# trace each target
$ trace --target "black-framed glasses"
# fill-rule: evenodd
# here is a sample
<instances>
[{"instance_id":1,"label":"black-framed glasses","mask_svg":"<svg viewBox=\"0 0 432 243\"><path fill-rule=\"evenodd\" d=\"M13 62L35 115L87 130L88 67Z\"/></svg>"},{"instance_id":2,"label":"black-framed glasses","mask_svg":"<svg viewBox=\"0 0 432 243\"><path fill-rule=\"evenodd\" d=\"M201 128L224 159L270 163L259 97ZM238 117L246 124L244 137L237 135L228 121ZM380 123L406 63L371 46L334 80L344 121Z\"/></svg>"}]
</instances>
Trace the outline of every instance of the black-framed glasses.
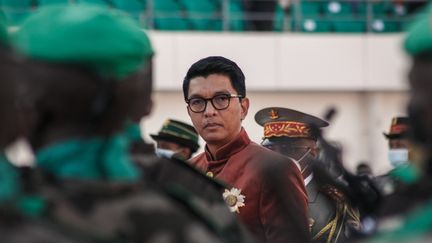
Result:
<instances>
[{"instance_id":1,"label":"black-framed glasses","mask_svg":"<svg viewBox=\"0 0 432 243\"><path fill-rule=\"evenodd\" d=\"M203 98L199 97L187 99L186 102L191 111L196 113L200 113L205 111L207 106L208 101L210 101L213 107L217 110L222 110L227 109L230 103L231 98L243 98L243 96L242 95L232 94L219 94L209 98Z\"/></svg>"}]
</instances>

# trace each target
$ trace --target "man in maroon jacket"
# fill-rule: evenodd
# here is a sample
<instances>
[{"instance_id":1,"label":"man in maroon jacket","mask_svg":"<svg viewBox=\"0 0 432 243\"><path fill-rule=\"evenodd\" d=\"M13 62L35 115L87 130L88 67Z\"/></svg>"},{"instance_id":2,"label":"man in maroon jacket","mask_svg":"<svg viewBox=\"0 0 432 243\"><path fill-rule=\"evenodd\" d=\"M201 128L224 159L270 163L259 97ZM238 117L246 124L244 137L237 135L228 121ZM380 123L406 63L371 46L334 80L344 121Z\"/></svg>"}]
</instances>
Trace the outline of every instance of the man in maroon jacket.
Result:
<instances>
[{"instance_id":1,"label":"man in maroon jacket","mask_svg":"<svg viewBox=\"0 0 432 243\"><path fill-rule=\"evenodd\" d=\"M183 90L189 116L199 134L206 142L205 151L192 159L191 163L209 176L214 177L227 183L230 187L223 192L223 196L232 212L237 214L242 221L256 236L259 242L308 242L309 238L307 219L307 196L300 171L292 161L251 141L241 125L247 114L250 100L246 97L245 78L240 68L232 61L222 57L215 57L203 58L191 66L187 73L183 83Z\"/></svg>"}]
</instances>

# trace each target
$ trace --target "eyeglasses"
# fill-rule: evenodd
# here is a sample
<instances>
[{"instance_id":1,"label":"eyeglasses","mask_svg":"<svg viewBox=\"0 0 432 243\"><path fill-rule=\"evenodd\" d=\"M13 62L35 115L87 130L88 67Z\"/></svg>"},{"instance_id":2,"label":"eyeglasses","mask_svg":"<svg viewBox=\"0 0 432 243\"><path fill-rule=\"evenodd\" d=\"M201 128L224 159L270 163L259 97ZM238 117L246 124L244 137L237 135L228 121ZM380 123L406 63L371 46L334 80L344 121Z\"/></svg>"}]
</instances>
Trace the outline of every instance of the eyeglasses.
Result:
<instances>
[{"instance_id":1,"label":"eyeglasses","mask_svg":"<svg viewBox=\"0 0 432 243\"><path fill-rule=\"evenodd\" d=\"M197 97L198 98L193 98L186 100L186 102L191 111L196 113L200 113L205 111L207 106L208 101L210 101L213 107L217 110L222 110L227 109L230 103L231 98L243 98L243 96L242 95L230 94L219 94L217 95L216 95L211 98L206 98L208 99Z\"/></svg>"}]
</instances>

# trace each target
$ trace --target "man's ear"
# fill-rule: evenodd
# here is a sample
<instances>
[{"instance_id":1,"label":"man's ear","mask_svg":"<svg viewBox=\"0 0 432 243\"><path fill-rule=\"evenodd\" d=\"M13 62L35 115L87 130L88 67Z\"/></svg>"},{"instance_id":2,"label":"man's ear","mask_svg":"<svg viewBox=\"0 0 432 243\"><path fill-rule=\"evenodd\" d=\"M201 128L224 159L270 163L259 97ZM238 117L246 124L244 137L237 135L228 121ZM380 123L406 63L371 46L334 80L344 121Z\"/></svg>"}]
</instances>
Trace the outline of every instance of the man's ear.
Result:
<instances>
[{"instance_id":1,"label":"man's ear","mask_svg":"<svg viewBox=\"0 0 432 243\"><path fill-rule=\"evenodd\" d=\"M244 99L243 97L240 103L242 111L241 112L241 120L244 120L248 113L248 111L250 103L248 98L246 96Z\"/></svg>"}]
</instances>

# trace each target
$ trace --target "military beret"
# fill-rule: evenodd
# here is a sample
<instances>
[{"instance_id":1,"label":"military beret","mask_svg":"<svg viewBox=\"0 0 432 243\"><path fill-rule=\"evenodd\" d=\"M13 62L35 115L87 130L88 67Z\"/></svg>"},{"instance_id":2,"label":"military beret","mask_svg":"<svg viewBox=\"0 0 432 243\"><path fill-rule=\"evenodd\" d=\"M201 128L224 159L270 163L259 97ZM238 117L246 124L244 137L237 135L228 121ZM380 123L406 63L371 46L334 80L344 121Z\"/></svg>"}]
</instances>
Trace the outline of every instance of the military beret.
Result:
<instances>
[{"instance_id":1,"label":"military beret","mask_svg":"<svg viewBox=\"0 0 432 243\"><path fill-rule=\"evenodd\" d=\"M295 110L286 108L276 107L268 107L270 108L265 108L259 111L255 114L255 121L260 125L264 127L264 138L280 137L299 138L307 138L316 139L311 131L311 127L315 126L319 128L325 127L329 125L329 123L317 117Z\"/></svg>"},{"instance_id":2,"label":"military beret","mask_svg":"<svg viewBox=\"0 0 432 243\"><path fill-rule=\"evenodd\" d=\"M418 14L415 20L408 30L404 43L404 48L407 53L414 56L424 53L428 53L428 52L432 53L432 19L431 4Z\"/></svg>"},{"instance_id":3,"label":"military beret","mask_svg":"<svg viewBox=\"0 0 432 243\"><path fill-rule=\"evenodd\" d=\"M194 127L190 125L183 122L171 119L167 119L164 123L158 134L153 134L149 135L156 141L161 140L172 142L191 148L192 152L196 152L199 148L198 139L198 135Z\"/></svg>"},{"instance_id":4,"label":"military beret","mask_svg":"<svg viewBox=\"0 0 432 243\"><path fill-rule=\"evenodd\" d=\"M29 57L55 63L78 64L89 68L105 76L110 76L121 79L138 70L154 53L149 38L134 21L121 12L100 7L93 5L77 4L75 5L60 5L44 7L28 18L13 37L13 43L20 52Z\"/></svg>"}]
</instances>

